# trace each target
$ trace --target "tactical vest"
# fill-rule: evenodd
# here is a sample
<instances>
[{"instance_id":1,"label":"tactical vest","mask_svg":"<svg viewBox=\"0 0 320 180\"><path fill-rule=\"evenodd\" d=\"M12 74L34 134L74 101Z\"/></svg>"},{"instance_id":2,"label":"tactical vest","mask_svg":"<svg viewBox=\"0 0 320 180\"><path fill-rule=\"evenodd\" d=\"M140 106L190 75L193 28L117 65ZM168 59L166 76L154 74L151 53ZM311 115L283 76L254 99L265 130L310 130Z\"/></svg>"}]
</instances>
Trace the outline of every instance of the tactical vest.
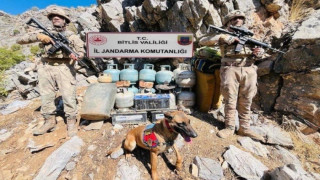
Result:
<instances>
[{"instance_id":1,"label":"tactical vest","mask_svg":"<svg viewBox=\"0 0 320 180\"><path fill-rule=\"evenodd\" d=\"M230 62L234 61L235 62L239 62L245 60L249 58L250 59L253 57L251 47L250 47L247 45L245 45L239 53L235 53L235 51L236 45L234 44L229 45L225 43L220 43L221 56L223 57L221 61L224 62Z\"/></svg>"}]
</instances>

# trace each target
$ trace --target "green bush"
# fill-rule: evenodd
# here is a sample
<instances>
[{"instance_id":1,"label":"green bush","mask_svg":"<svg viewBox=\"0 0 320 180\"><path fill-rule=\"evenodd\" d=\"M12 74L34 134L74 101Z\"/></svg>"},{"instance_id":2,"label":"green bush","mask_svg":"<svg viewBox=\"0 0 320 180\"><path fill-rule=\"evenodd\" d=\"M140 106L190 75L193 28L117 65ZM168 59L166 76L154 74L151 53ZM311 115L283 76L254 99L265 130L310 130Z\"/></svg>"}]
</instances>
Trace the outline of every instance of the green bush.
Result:
<instances>
[{"instance_id":1,"label":"green bush","mask_svg":"<svg viewBox=\"0 0 320 180\"><path fill-rule=\"evenodd\" d=\"M4 79L5 81L4 71L0 71L0 96L7 96L8 94L8 93L5 89L5 83Z\"/></svg>"},{"instance_id":2,"label":"green bush","mask_svg":"<svg viewBox=\"0 0 320 180\"><path fill-rule=\"evenodd\" d=\"M19 45L13 45L10 49L2 48L0 48L0 71L6 70L18 63L19 63L25 59L25 56L20 52L21 46Z\"/></svg>"},{"instance_id":3,"label":"green bush","mask_svg":"<svg viewBox=\"0 0 320 180\"><path fill-rule=\"evenodd\" d=\"M20 31L16 29L13 31L13 35L16 35L20 33Z\"/></svg>"},{"instance_id":4,"label":"green bush","mask_svg":"<svg viewBox=\"0 0 320 180\"><path fill-rule=\"evenodd\" d=\"M16 64L19 63L25 59L25 57L21 52L21 46L17 44L14 45L10 47L12 48L0 48L0 96L7 96L8 92L6 91L5 90L5 80L4 71L10 68Z\"/></svg>"},{"instance_id":5,"label":"green bush","mask_svg":"<svg viewBox=\"0 0 320 180\"><path fill-rule=\"evenodd\" d=\"M36 55L38 53L40 49L38 45L34 45L36 46L31 46L30 51L33 55Z\"/></svg>"},{"instance_id":6,"label":"green bush","mask_svg":"<svg viewBox=\"0 0 320 180\"><path fill-rule=\"evenodd\" d=\"M13 51L17 51L21 50L21 45L17 44L13 44L10 49Z\"/></svg>"}]
</instances>

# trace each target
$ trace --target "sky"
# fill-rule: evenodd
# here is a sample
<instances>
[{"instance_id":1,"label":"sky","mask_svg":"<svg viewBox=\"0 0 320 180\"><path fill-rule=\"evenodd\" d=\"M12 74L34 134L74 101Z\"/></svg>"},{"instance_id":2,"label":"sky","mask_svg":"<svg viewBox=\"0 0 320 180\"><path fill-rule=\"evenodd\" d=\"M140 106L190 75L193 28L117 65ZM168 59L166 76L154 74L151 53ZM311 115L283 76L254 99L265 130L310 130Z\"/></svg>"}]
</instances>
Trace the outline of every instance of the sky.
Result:
<instances>
[{"instance_id":1,"label":"sky","mask_svg":"<svg viewBox=\"0 0 320 180\"><path fill-rule=\"evenodd\" d=\"M0 10L1 10L9 14L14 15L20 14L26 11L31 9L33 7L37 7L40 9L45 9L47 6L52 5L56 5L68 7L87 6L89 6L93 4L98 4L96 3L97 1L95 0L0 0Z\"/></svg>"}]
</instances>

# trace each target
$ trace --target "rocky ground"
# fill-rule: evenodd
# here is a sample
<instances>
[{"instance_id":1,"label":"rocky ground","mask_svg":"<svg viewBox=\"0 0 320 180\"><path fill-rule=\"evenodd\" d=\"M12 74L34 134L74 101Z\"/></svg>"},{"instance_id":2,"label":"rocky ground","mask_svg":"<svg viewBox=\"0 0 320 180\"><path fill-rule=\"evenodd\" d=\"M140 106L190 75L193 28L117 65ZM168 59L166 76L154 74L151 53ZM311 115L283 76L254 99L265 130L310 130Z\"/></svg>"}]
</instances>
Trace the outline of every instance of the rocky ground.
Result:
<instances>
[{"instance_id":1,"label":"rocky ground","mask_svg":"<svg viewBox=\"0 0 320 180\"><path fill-rule=\"evenodd\" d=\"M32 131L37 125L43 123L39 111L40 101L37 97L28 106L10 114L0 116L0 179L49 179L53 177L61 179L151 179L150 168L149 152L139 148L133 152L133 157L128 160L122 154L119 158L115 153L112 157L106 157L106 153L120 144L128 130L132 129L135 125L112 126L110 121L106 120L100 129L87 131L85 123L81 122L80 130L77 137L70 139L66 138L66 125L62 118L58 118L56 131L40 136L33 136ZM275 177L266 172L274 172L279 176L285 172L290 174L292 179L319 179L320 165L320 134L316 133L306 136L299 132L299 130L287 132L280 128L274 120L273 116L259 115L253 116L257 130L261 126L267 129L266 123L273 128L265 136L269 143L263 144L253 141L249 138L245 138L235 135L228 139L221 139L215 135L223 125L219 120L219 112L203 113L195 112L190 116L192 125L198 134L197 138L193 139L192 143L185 143L180 137L176 142L184 159L182 172L176 172L174 166L176 158L172 150L158 157L158 171L161 179L213 179L243 179L255 179ZM275 169L288 164L295 164L281 170ZM2 105L2 110L6 109ZM299 169L300 165L304 169Z\"/></svg>"}]
</instances>

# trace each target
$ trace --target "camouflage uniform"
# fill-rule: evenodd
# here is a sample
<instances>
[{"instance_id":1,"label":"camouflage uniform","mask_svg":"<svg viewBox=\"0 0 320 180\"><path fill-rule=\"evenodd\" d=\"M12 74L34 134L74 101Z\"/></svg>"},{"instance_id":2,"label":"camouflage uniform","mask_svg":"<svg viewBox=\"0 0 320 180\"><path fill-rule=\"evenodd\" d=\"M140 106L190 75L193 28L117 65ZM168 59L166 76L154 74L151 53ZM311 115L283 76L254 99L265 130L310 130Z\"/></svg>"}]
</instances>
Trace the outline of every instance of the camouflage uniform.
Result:
<instances>
[{"instance_id":1,"label":"camouflage uniform","mask_svg":"<svg viewBox=\"0 0 320 180\"><path fill-rule=\"evenodd\" d=\"M221 52L222 60L221 59L222 65L220 69L221 83L221 92L224 98L225 102L225 125L227 130L232 133L235 129L235 117L237 110L240 122L240 128L238 132L249 132L253 134L253 132L249 130L250 126L250 109L252 102L252 100L255 95L257 91L257 75L256 71L258 67L254 65L254 61L257 57L253 55L252 47L245 45L243 49L239 53L235 53L235 43L227 43L228 41L232 41L232 36L227 35L223 34L218 34L220 35L206 37L202 38L199 43L202 45L210 45L219 44ZM237 17L241 17L245 18L244 14L239 11L234 11L225 17L225 23L227 23L233 18ZM258 135L254 134L253 136L247 135L255 139L262 140Z\"/></svg>"},{"instance_id":2,"label":"camouflage uniform","mask_svg":"<svg viewBox=\"0 0 320 180\"><path fill-rule=\"evenodd\" d=\"M76 102L76 81L75 76L76 74L73 61L69 56L70 55L61 50L57 51L54 55L50 55L46 52L52 47L51 43L47 44L41 43L39 45L41 49L41 62L38 68L38 73L39 87L41 98L41 113L45 120L49 120L52 125L52 120L56 112L56 107L54 103L56 92L58 89L62 97L64 105L64 109L67 119L67 123L69 124L68 120L75 122L76 118L77 109ZM70 31L58 30L54 29L49 31L54 34L61 33L70 41L69 47L71 48L81 56L83 56L85 52L84 47L84 43L79 36ZM40 33L35 32L18 39L17 41L19 44L23 44L37 42L40 40L36 36ZM38 135L43 134L42 130L41 133L33 133ZM48 16L49 20L51 15L49 12ZM66 19L67 24L71 20ZM50 130L53 128L49 128L48 132ZM55 125L55 119L54 122Z\"/></svg>"}]
</instances>

